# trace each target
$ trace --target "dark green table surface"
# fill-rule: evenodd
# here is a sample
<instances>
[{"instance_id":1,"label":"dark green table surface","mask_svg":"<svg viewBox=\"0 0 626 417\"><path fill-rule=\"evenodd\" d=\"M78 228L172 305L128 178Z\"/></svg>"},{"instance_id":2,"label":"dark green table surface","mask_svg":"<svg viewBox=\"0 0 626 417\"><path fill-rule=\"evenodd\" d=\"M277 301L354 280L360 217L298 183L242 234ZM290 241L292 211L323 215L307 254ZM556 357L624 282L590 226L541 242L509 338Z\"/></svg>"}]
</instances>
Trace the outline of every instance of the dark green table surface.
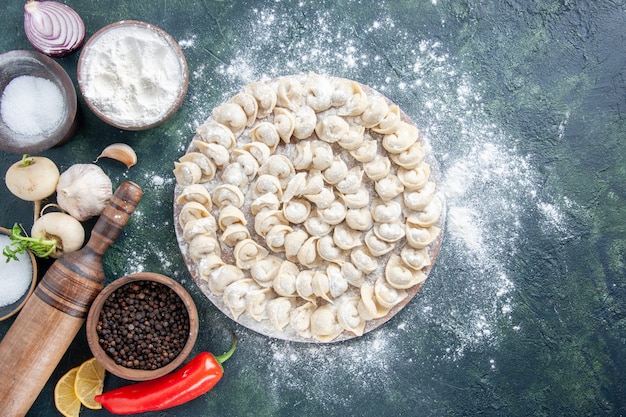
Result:
<instances>
[{"instance_id":1,"label":"dark green table surface","mask_svg":"<svg viewBox=\"0 0 626 417\"><path fill-rule=\"evenodd\" d=\"M237 353L225 366L226 375L211 393L180 407L147 416L617 416L626 414L626 14L625 1L562 0L494 1L447 0L345 1L232 0L66 1L84 17L89 36L108 23L125 19L139 19L161 26L182 45L191 74L188 95L181 110L163 126L144 132L119 131L98 120L79 97L81 128L69 144L43 153L65 170L70 164L91 162L109 143L126 142L135 148L140 162L128 171L113 161L98 162L117 185L127 178L141 185L146 194L129 224L105 257L107 282L136 271L164 272L182 283L194 297L202 320L195 353L205 349L219 354L229 347L231 329L241 337ZM212 108L254 80L310 71L350 78L374 87L399 104L428 136L443 171L448 208L445 237L437 263L423 289L408 306L383 327L360 338L332 345L299 344L266 338L227 319L200 293L183 263L173 230L173 161L184 153L196 126L206 118ZM81 331L28 415L54 416L53 385L63 373L91 356ZM9 0L4 5L0 28L0 52L30 48L22 29L22 1ZM16 221L31 225L31 206L13 197L1 183L0 226L9 227ZM78 55L58 60L75 80ZM0 154L2 172L20 156ZM108 389L127 383L109 375L104 386ZM83 410L83 416L106 416L108 412ZM0 324L0 337L8 330L11 320Z\"/></svg>"}]
</instances>

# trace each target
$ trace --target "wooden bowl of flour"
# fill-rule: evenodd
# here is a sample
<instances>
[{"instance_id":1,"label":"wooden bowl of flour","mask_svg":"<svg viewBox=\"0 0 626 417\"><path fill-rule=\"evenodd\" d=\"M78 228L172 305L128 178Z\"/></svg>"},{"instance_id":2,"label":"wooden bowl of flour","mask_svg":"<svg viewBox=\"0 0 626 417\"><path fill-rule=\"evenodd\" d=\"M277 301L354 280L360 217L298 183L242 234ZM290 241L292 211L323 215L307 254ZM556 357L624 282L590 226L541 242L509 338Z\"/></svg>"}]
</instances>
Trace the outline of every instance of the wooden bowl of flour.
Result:
<instances>
[{"instance_id":1,"label":"wooden bowl of flour","mask_svg":"<svg viewBox=\"0 0 626 417\"><path fill-rule=\"evenodd\" d=\"M125 20L108 25L96 32L86 43L81 52L78 63L77 77L79 88L90 110L105 122L115 127L126 130L146 130L161 124L173 116L181 106L186 95L188 86L188 69L185 57L177 42L165 31L151 24L134 20Z\"/></svg>"}]
</instances>

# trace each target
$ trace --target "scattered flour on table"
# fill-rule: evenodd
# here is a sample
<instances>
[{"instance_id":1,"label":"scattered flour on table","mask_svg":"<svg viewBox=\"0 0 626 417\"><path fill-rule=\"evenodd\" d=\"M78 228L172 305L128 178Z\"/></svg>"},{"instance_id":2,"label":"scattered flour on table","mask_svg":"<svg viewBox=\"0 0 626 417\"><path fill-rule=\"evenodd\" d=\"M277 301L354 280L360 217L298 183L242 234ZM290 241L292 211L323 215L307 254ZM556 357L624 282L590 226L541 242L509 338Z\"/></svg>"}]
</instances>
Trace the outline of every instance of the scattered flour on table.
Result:
<instances>
[{"instance_id":1,"label":"scattered flour on table","mask_svg":"<svg viewBox=\"0 0 626 417\"><path fill-rule=\"evenodd\" d=\"M521 248L522 218L529 210L538 212L556 233L567 233L567 223L555 202L544 202L538 196L538 176L530 158L516 149L516 141L491 122L482 106L481 87L459 71L443 45L430 39L419 39L397 27L392 17L385 15L384 6L375 21L362 21L356 34L337 23L337 12L332 10L310 10L301 2L304 17L295 19L269 7L250 10L252 24L238 32L232 44L241 45L229 59L222 57L224 63L211 61L197 67L190 76L197 87L189 98L196 112L189 126L191 131L205 119L213 107L233 96L250 82L310 71L358 80L377 80L369 85L394 101L421 127L442 167L441 183L447 198L447 220L443 246L436 265L422 291L401 313L403 318L389 323L362 338L335 345L305 345L269 340L268 378L277 380L268 389L303 389L309 397L332 396L333 389L312 381L341 381L345 378L325 378L328 374L349 372L356 387L364 392L377 391L370 384L374 376L382 381L395 376L385 371L407 360L401 340L408 335L421 334L422 329L437 333L437 337L421 335L424 346L434 343L432 339L446 341L446 346L427 347L429 358L448 362L462 359L467 352L496 349L504 329L523 332L523 325L513 320L515 287L508 264ZM216 79L222 84L221 97L208 99L206 93ZM378 44L378 39L391 39L393 49ZM492 358L485 365L487 369L496 369ZM347 402L351 399L330 398L330 402ZM304 390L301 375L308 384Z\"/></svg>"}]
</instances>

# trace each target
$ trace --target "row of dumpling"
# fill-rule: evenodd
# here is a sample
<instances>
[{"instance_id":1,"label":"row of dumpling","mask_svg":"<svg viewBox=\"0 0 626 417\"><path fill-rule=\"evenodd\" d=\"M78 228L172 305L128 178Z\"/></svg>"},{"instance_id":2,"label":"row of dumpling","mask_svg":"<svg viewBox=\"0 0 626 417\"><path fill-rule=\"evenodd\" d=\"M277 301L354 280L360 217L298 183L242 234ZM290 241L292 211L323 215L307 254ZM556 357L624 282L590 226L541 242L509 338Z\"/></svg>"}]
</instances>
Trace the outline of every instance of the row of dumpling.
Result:
<instances>
[{"instance_id":1,"label":"row of dumpling","mask_svg":"<svg viewBox=\"0 0 626 417\"><path fill-rule=\"evenodd\" d=\"M238 267L228 264L222 264L212 269L207 281L212 293L221 296L224 303L236 321L244 313L259 322L267 320L276 331L283 331L285 327L290 326L301 336L307 338L314 337L322 341L330 341L346 330L358 336L362 335L367 321L384 317L389 311L407 297L406 289L393 287L382 276L373 283L364 282L357 293L346 293L347 286L339 265L330 264L325 271L297 270L297 265L288 261L276 261L274 268L279 270L271 285L249 277ZM426 277L422 274L416 283L421 283ZM251 268L250 274L255 277L255 273Z\"/></svg>"}]
</instances>

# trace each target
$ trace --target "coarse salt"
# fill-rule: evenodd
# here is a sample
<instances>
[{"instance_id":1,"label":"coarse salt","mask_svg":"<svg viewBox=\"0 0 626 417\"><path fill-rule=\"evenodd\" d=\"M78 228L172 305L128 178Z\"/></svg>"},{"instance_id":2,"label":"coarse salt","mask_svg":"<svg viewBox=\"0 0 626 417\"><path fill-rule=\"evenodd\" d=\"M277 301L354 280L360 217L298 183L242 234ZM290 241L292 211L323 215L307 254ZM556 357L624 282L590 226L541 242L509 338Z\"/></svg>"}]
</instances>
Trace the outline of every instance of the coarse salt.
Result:
<instances>
[{"instance_id":1,"label":"coarse salt","mask_svg":"<svg viewBox=\"0 0 626 417\"><path fill-rule=\"evenodd\" d=\"M9 129L18 134L33 137L52 132L59 126L65 113L64 99L61 90L50 80L36 76L24 75L12 79L4 89L0 103L0 112L2 119Z\"/></svg>"},{"instance_id":2,"label":"coarse salt","mask_svg":"<svg viewBox=\"0 0 626 417\"><path fill-rule=\"evenodd\" d=\"M19 300L27 291L32 282L33 272L33 267L28 253L17 254L18 261L12 260L8 262L0 261L0 308L9 305ZM11 243L10 237L1 233L0 238L0 246L5 247Z\"/></svg>"}]
</instances>

